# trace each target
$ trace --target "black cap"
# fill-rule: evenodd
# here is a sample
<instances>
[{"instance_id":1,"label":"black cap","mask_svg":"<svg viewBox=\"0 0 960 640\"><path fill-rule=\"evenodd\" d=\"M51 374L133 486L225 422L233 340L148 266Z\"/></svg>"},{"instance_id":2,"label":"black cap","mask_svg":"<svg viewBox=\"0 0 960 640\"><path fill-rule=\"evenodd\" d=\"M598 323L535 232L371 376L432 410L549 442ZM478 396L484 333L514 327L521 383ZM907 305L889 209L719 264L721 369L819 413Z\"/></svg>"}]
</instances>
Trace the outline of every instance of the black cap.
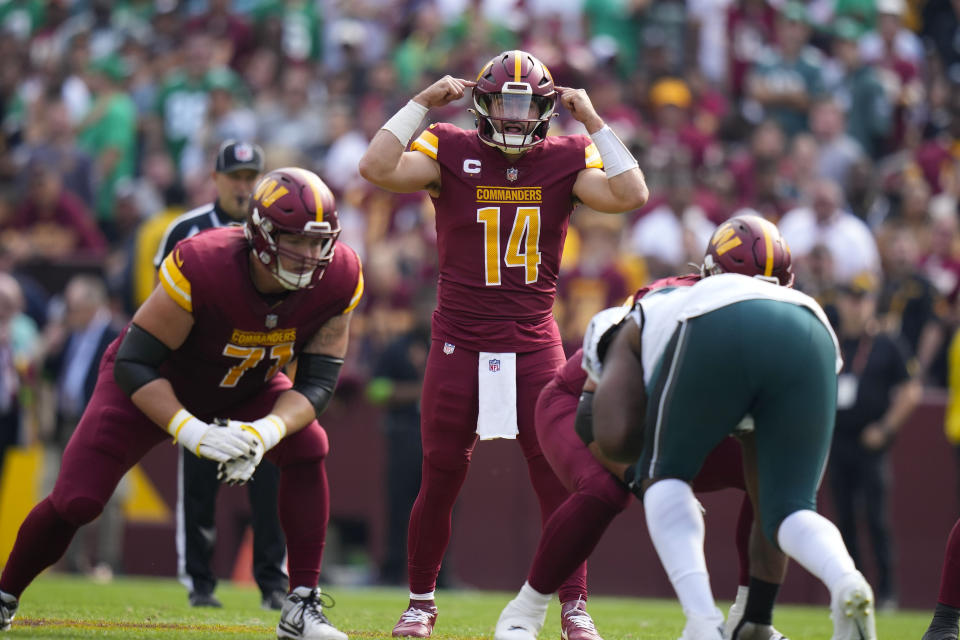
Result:
<instances>
[{"instance_id":1,"label":"black cap","mask_svg":"<svg viewBox=\"0 0 960 640\"><path fill-rule=\"evenodd\" d=\"M220 147L217 155L215 171L222 173L228 173L239 170L247 169L262 173L264 169L264 154L259 145L241 141L227 140Z\"/></svg>"}]
</instances>

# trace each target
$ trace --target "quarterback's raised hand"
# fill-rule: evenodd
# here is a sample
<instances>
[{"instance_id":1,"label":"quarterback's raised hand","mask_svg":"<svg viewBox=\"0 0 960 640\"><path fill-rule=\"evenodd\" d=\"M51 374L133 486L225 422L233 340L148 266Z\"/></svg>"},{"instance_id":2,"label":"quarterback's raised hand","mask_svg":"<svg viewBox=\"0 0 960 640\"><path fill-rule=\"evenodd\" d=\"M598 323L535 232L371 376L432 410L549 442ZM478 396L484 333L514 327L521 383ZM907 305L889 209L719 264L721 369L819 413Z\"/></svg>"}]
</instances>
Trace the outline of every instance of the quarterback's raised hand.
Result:
<instances>
[{"instance_id":1,"label":"quarterback's raised hand","mask_svg":"<svg viewBox=\"0 0 960 640\"><path fill-rule=\"evenodd\" d=\"M426 107L431 108L444 106L463 97L467 89L476 85L476 82L446 75L416 95L413 100Z\"/></svg>"},{"instance_id":2,"label":"quarterback's raised hand","mask_svg":"<svg viewBox=\"0 0 960 640\"><path fill-rule=\"evenodd\" d=\"M196 455L219 462L224 462L230 459L253 456L260 442L254 434L238 425L209 424L200 420L182 408L171 418L167 429L179 444Z\"/></svg>"},{"instance_id":3,"label":"quarterback's raised hand","mask_svg":"<svg viewBox=\"0 0 960 640\"><path fill-rule=\"evenodd\" d=\"M584 89L575 89L567 87L554 86L559 95L560 103L570 112L574 119L584 124L587 129L588 133L594 133L603 127L604 123L597 113L587 93Z\"/></svg>"}]
</instances>

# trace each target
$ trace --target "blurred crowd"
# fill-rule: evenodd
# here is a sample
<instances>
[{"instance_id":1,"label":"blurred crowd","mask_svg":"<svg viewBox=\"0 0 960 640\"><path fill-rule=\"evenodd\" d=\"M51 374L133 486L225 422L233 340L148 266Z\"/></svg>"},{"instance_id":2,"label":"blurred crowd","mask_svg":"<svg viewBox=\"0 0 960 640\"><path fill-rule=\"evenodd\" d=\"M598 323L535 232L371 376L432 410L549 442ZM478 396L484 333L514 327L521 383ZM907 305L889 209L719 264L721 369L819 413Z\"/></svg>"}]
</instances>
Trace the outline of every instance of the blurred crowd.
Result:
<instances>
[{"instance_id":1,"label":"blurred crowd","mask_svg":"<svg viewBox=\"0 0 960 640\"><path fill-rule=\"evenodd\" d=\"M877 321L909 344L927 386L946 385L946 352L956 327L960 269L958 242L960 66L960 6L949 0L656 0L224 0L9 0L0 3L0 338L0 414L35 395L45 360L61 345L72 315L61 297L69 278L80 272L104 278L116 321L128 317L154 286L152 259L165 227L177 214L216 199L211 173L217 147L227 138L255 141L265 149L267 169L294 164L315 170L336 192L345 241L364 259L367 292L354 324L345 387L362 388L386 345L422 325L420 300L436 285L435 237L429 197L381 192L358 177L357 162L375 132L407 99L445 73L470 79L493 54L512 47L530 50L547 64L558 84L586 88L598 112L637 156L650 184L651 199L644 209L616 217L578 209L567 238L556 313L567 346L574 349L590 316L654 278L688 271L699 262L713 228L731 215L748 208L778 223L793 250L798 287L829 304L837 287L856 281L878 297ZM466 99L428 116L469 128L475 125ZM582 127L561 111L550 133L582 133Z\"/></svg>"}]
</instances>

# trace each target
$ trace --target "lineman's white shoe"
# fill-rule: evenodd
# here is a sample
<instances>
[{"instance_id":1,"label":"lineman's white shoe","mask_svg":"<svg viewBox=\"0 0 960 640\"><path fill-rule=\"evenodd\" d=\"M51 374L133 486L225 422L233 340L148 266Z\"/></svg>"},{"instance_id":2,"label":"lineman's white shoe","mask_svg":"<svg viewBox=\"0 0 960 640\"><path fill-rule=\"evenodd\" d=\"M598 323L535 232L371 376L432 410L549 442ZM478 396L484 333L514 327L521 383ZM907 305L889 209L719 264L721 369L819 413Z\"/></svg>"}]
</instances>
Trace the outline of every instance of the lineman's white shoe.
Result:
<instances>
[{"instance_id":1,"label":"lineman's white shoe","mask_svg":"<svg viewBox=\"0 0 960 640\"><path fill-rule=\"evenodd\" d=\"M319 588L297 587L284 599L280 621L277 627L277 639L314 640L348 640L348 635L334 628L323 612L323 605ZM333 601L328 594L323 594L328 600L327 607L333 607Z\"/></svg>"},{"instance_id":2,"label":"lineman's white shoe","mask_svg":"<svg viewBox=\"0 0 960 640\"><path fill-rule=\"evenodd\" d=\"M832 640L876 640L874 601L872 589L861 573L857 572L848 575L840 582L831 598L831 615L834 625L834 634Z\"/></svg>"},{"instance_id":3,"label":"lineman's white shoe","mask_svg":"<svg viewBox=\"0 0 960 640\"><path fill-rule=\"evenodd\" d=\"M723 640L723 626L724 622L722 616L718 610L717 617L704 618L698 617L688 617L682 634L679 640Z\"/></svg>"},{"instance_id":4,"label":"lineman's white shoe","mask_svg":"<svg viewBox=\"0 0 960 640\"><path fill-rule=\"evenodd\" d=\"M495 628L494 640L535 640L544 624L546 613L546 608L541 612L534 611L520 604L515 599L510 601L502 611Z\"/></svg>"}]
</instances>

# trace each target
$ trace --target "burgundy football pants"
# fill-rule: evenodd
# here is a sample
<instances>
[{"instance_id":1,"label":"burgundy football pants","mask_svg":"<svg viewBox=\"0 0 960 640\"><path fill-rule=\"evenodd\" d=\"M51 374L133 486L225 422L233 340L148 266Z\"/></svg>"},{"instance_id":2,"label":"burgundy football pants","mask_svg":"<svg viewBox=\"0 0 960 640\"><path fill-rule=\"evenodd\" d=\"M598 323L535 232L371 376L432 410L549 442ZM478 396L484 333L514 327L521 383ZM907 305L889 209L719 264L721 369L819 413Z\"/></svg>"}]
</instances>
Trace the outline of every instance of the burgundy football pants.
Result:
<instances>
[{"instance_id":1,"label":"burgundy football pants","mask_svg":"<svg viewBox=\"0 0 960 640\"><path fill-rule=\"evenodd\" d=\"M113 360L104 359L92 399L64 452L59 474L52 493L34 508L21 526L14 546L0 579L0 589L18 597L39 573L56 562L63 554L78 528L97 518L124 474L157 444L170 440L170 436L146 417L113 381ZM329 493L323 460L329 449L326 433L315 420L304 429L282 440L266 455L280 468L279 517L286 535L290 586L317 586L329 512ZM270 413L277 396L292 385L287 377L281 373L272 379L265 390L255 397L217 417L252 420Z\"/></svg>"},{"instance_id":2,"label":"burgundy football pants","mask_svg":"<svg viewBox=\"0 0 960 640\"><path fill-rule=\"evenodd\" d=\"M428 593L434 591L440 566L450 540L452 509L466 477L473 449L477 442L478 382L478 353L457 346L450 354L444 353L442 341L433 340L423 383L421 431L423 458L421 487L411 513L408 537L408 567L411 593ZM540 391L564 361L562 347L556 346L533 352L517 354L517 398L518 440L528 466L529 475L540 505L542 523L569 495L550 467L539 446L534 426L534 408ZM585 589L585 565L573 572L564 577L567 584L577 585L574 590Z\"/></svg>"},{"instance_id":3,"label":"burgundy football pants","mask_svg":"<svg viewBox=\"0 0 960 640\"><path fill-rule=\"evenodd\" d=\"M938 602L956 608L960 608L960 520L958 520L953 527L949 535L942 568Z\"/></svg>"}]
</instances>

